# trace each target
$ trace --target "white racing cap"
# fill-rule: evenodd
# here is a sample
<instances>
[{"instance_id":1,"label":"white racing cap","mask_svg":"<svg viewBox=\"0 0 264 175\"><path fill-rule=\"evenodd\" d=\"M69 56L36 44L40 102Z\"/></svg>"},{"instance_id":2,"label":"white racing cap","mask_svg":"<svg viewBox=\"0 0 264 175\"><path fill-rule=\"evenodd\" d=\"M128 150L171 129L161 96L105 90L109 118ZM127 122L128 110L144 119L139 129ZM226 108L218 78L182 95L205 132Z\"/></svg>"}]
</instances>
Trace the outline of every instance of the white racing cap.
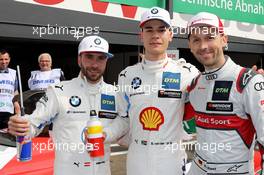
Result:
<instances>
[{"instance_id":1,"label":"white racing cap","mask_svg":"<svg viewBox=\"0 0 264 175\"><path fill-rule=\"evenodd\" d=\"M78 50L78 55L79 55L84 52L99 52L104 53L107 57L108 58L112 58L113 56L113 54L109 53L109 46L108 42L104 39L98 36L88 36L84 38L83 38L79 45Z\"/></svg>"},{"instance_id":2,"label":"white racing cap","mask_svg":"<svg viewBox=\"0 0 264 175\"><path fill-rule=\"evenodd\" d=\"M141 15L140 28L144 25L147 21L155 19L160 20L170 27L171 25L171 21L169 12L167 10L157 7L152 7L152 8L146 11Z\"/></svg>"},{"instance_id":3,"label":"white racing cap","mask_svg":"<svg viewBox=\"0 0 264 175\"><path fill-rule=\"evenodd\" d=\"M218 32L223 34L224 32L224 28L223 23L219 17L214 14L206 12L201 12L197 14L190 19L187 25L187 29L188 28L199 26L209 26L216 27L218 30ZM190 30L189 33L191 32Z\"/></svg>"}]
</instances>

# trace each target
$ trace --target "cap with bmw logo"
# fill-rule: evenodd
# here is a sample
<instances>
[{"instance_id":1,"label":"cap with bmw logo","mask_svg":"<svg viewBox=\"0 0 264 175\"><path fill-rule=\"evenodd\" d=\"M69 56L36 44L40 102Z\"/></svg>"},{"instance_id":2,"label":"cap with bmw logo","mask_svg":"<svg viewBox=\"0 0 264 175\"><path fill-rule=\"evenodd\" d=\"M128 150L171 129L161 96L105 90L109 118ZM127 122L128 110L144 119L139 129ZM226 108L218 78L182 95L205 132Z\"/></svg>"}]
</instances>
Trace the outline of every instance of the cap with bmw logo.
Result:
<instances>
[{"instance_id":1,"label":"cap with bmw logo","mask_svg":"<svg viewBox=\"0 0 264 175\"><path fill-rule=\"evenodd\" d=\"M113 54L109 53L109 45L107 41L101 37L97 36L88 36L84 38L83 38L79 45L78 50L78 55L79 55L84 52L99 52L104 53L107 57L108 58L112 58L113 56Z\"/></svg>"},{"instance_id":2,"label":"cap with bmw logo","mask_svg":"<svg viewBox=\"0 0 264 175\"><path fill-rule=\"evenodd\" d=\"M170 27L171 25L171 21L169 12L167 10L157 7L152 7L152 8L146 11L141 15L140 28L144 27L143 26L147 21L155 19L160 20Z\"/></svg>"}]
</instances>

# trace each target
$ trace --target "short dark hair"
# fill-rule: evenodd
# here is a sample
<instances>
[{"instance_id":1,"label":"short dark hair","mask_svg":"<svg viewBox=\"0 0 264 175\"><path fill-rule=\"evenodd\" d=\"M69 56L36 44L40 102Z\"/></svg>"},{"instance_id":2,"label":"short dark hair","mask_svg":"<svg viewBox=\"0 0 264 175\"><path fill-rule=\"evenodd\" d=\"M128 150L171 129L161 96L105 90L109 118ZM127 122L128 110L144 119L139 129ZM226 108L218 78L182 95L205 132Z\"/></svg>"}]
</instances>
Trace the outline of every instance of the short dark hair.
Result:
<instances>
[{"instance_id":1,"label":"short dark hair","mask_svg":"<svg viewBox=\"0 0 264 175\"><path fill-rule=\"evenodd\" d=\"M0 54L4 54L8 53L9 54L7 50L5 49L0 49Z\"/></svg>"}]
</instances>

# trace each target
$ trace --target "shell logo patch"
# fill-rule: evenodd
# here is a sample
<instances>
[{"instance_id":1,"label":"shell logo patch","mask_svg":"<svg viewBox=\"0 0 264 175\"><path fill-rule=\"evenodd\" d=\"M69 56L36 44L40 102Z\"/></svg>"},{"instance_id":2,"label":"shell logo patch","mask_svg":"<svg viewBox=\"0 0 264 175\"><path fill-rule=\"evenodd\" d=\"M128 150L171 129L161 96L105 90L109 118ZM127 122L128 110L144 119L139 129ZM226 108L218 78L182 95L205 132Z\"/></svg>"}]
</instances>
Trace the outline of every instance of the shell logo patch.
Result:
<instances>
[{"instance_id":1,"label":"shell logo patch","mask_svg":"<svg viewBox=\"0 0 264 175\"><path fill-rule=\"evenodd\" d=\"M42 4L49 5L53 5L58 4L64 1L65 0L33 0L36 2Z\"/></svg>"},{"instance_id":2,"label":"shell logo patch","mask_svg":"<svg viewBox=\"0 0 264 175\"><path fill-rule=\"evenodd\" d=\"M139 117L140 123L142 124L143 128L143 130L158 131L160 126L164 123L164 117L162 113L158 108L152 107L148 107L144 109L143 109L140 114Z\"/></svg>"}]
</instances>

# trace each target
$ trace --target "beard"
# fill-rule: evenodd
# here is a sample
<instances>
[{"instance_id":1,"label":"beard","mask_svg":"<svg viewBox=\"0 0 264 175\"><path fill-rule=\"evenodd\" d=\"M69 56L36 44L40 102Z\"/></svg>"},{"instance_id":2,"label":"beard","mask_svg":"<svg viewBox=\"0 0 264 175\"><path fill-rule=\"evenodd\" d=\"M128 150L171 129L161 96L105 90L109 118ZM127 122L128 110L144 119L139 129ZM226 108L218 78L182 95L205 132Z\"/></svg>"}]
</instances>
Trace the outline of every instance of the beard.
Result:
<instances>
[{"instance_id":1,"label":"beard","mask_svg":"<svg viewBox=\"0 0 264 175\"><path fill-rule=\"evenodd\" d=\"M97 73L92 74L89 70L88 68L84 68L81 64L81 73L86 77L87 81L92 82L90 83L95 83L97 82L102 78L104 71L100 71L97 69L92 71L97 71Z\"/></svg>"}]
</instances>

